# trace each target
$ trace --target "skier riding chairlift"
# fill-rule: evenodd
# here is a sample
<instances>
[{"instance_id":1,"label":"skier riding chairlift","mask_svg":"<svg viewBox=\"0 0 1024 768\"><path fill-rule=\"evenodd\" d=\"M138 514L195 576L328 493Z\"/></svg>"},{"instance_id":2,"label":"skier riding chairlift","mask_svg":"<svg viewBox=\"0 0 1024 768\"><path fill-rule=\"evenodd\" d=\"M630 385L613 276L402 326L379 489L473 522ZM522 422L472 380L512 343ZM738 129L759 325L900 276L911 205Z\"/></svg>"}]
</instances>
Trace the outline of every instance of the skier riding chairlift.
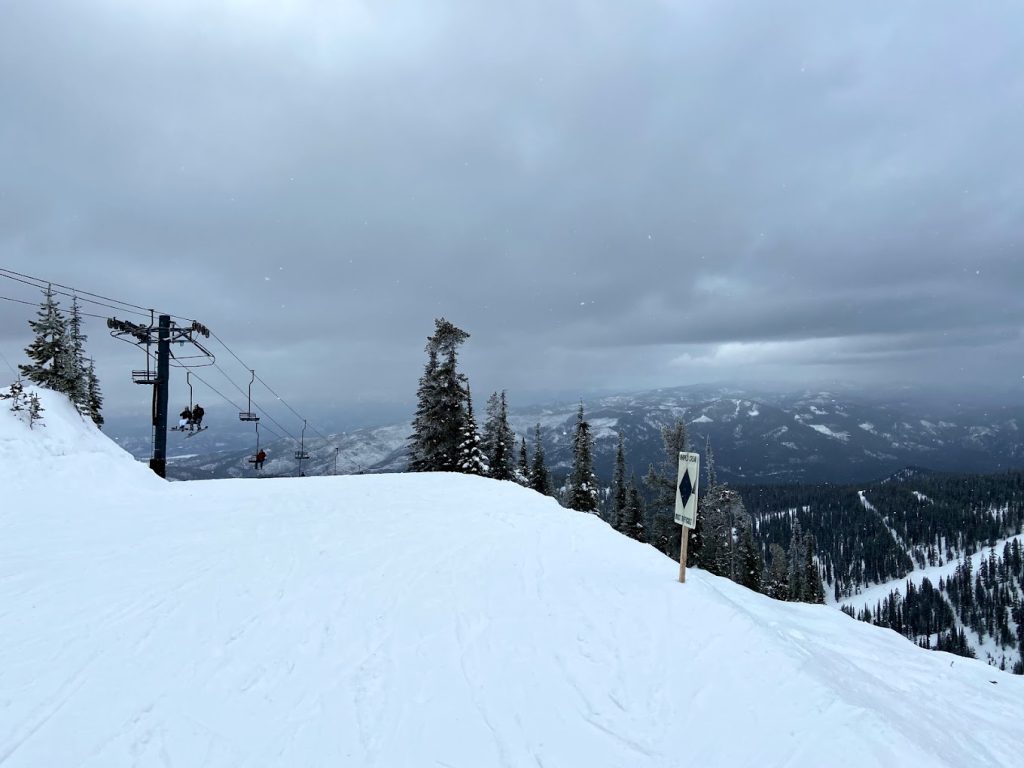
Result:
<instances>
[{"instance_id":1,"label":"skier riding chairlift","mask_svg":"<svg viewBox=\"0 0 1024 768\"><path fill-rule=\"evenodd\" d=\"M191 425L198 431L202 430L202 420L205 414L204 409L198 404L192 409L191 416Z\"/></svg>"}]
</instances>

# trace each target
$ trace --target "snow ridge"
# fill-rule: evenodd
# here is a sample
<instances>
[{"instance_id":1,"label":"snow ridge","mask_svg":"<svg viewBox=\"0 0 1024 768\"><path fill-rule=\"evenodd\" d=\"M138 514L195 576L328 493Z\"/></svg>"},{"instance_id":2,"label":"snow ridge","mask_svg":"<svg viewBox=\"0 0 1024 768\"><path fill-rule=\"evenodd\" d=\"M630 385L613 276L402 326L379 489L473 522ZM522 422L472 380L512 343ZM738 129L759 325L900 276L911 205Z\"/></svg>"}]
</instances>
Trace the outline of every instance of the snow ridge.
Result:
<instances>
[{"instance_id":1,"label":"snow ridge","mask_svg":"<svg viewBox=\"0 0 1024 768\"><path fill-rule=\"evenodd\" d=\"M515 484L446 473L163 483L136 462L116 454L105 437L46 393L47 432L22 430L9 413L0 412L5 502L0 524L0 760L6 768L48 765L361 766L675 766L685 742L688 764L751 766L1015 765L1021 754L1024 680L994 674L982 662L921 650L894 632L869 626L826 606L779 603L696 569L679 585L676 565L653 549L618 535L595 516L575 513Z\"/></svg>"}]
</instances>

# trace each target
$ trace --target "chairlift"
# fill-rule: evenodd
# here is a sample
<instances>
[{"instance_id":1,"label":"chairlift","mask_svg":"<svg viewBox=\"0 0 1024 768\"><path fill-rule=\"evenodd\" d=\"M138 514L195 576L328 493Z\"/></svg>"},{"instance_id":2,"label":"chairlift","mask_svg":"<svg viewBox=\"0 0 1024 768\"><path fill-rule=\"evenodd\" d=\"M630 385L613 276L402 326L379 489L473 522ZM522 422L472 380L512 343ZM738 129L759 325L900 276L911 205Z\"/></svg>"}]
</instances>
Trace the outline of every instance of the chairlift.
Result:
<instances>
[{"instance_id":1,"label":"chairlift","mask_svg":"<svg viewBox=\"0 0 1024 768\"><path fill-rule=\"evenodd\" d=\"M294 458L300 462L300 473L301 471L301 462L310 458L309 453L304 450L304 435L306 428L306 421L305 419L300 440L300 450L295 451Z\"/></svg>"},{"instance_id":2,"label":"chairlift","mask_svg":"<svg viewBox=\"0 0 1024 768\"><path fill-rule=\"evenodd\" d=\"M247 462L253 465L254 470L261 472L262 468L259 464L258 456L260 452L260 448L259 425L257 420L256 425L256 449L254 454Z\"/></svg>"},{"instance_id":3,"label":"chairlift","mask_svg":"<svg viewBox=\"0 0 1024 768\"><path fill-rule=\"evenodd\" d=\"M252 378L251 379L248 390L248 401L247 410L239 413L239 420L245 422L259 422L259 416L253 412L251 394L252 385L255 379L255 372L251 369Z\"/></svg>"},{"instance_id":4,"label":"chairlift","mask_svg":"<svg viewBox=\"0 0 1024 768\"><path fill-rule=\"evenodd\" d=\"M191 437L209 428L208 426L196 426L192 419L191 415L194 411L193 398L193 389L190 378L191 372L186 370L186 379L189 390L189 405L187 411L190 414L187 420L187 424L182 425L179 421L179 425L169 428L173 431L187 432L186 438Z\"/></svg>"},{"instance_id":5,"label":"chairlift","mask_svg":"<svg viewBox=\"0 0 1024 768\"><path fill-rule=\"evenodd\" d=\"M139 339L138 346L145 346L146 364L146 369L132 369L131 374L133 383L143 385L155 385L158 381L158 372L152 369L151 365L150 342L148 334L143 332L147 330L142 326L124 321L120 321L115 318L110 318L107 323L108 327L113 329L112 333L121 332L132 335ZM153 314L151 310L151 326L153 322Z\"/></svg>"},{"instance_id":6,"label":"chairlift","mask_svg":"<svg viewBox=\"0 0 1024 768\"><path fill-rule=\"evenodd\" d=\"M153 385L157 383L158 379L158 375L156 371L151 371L148 366L148 358L147 361L147 369L141 370L132 370L132 380L134 384L149 385Z\"/></svg>"}]
</instances>

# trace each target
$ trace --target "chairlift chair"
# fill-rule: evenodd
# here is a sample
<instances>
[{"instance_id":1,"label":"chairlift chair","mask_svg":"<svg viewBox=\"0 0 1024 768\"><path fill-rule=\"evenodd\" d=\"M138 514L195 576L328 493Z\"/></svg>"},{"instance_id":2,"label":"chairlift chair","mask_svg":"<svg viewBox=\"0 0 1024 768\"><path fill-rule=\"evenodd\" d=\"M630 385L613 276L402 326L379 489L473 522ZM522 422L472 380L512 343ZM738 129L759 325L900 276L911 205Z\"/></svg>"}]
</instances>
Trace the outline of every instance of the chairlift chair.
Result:
<instances>
[{"instance_id":1,"label":"chairlift chair","mask_svg":"<svg viewBox=\"0 0 1024 768\"><path fill-rule=\"evenodd\" d=\"M251 393L252 385L255 379L255 372L251 369L252 378L251 379L248 390L248 401L247 410L239 413L239 419L243 422L259 422L259 417L252 409L252 404Z\"/></svg>"},{"instance_id":2,"label":"chairlift chair","mask_svg":"<svg viewBox=\"0 0 1024 768\"><path fill-rule=\"evenodd\" d=\"M300 477L305 477L306 475L305 471L303 471L303 461L308 460L310 457L309 453L305 451L304 444L304 439L307 423L304 419L299 448L295 453L295 458L298 462L298 473Z\"/></svg>"},{"instance_id":3,"label":"chairlift chair","mask_svg":"<svg viewBox=\"0 0 1024 768\"><path fill-rule=\"evenodd\" d=\"M304 422L300 442L300 447L296 452L295 450L294 458L300 462L300 472L301 470L301 461L310 459L310 454L304 450L304 435L306 428L306 419Z\"/></svg>"},{"instance_id":4,"label":"chairlift chair","mask_svg":"<svg viewBox=\"0 0 1024 768\"><path fill-rule=\"evenodd\" d=\"M130 323L118 321L113 318L108 320L107 327L130 333L140 340L137 343L140 348L144 346L146 357L146 369L133 369L131 373L133 383L143 385L155 385L158 381L158 371L151 369L151 356L149 339L148 335L139 335L140 331L144 330L142 326ZM153 315L151 311L151 326L153 321Z\"/></svg>"},{"instance_id":5,"label":"chairlift chair","mask_svg":"<svg viewBox=\"0 0 1024 768\"><path fill-rule=\"evenodd\" d=\"M258 419L255 426L256 428L256 448L252 457L248 459L248 463L252 464L254 471L259 471L263 468L256 466L258 462L257 457L260 452L260 447L259 426Z\"/></svg>"},{"instance_id":6,"label":"chairlift chair","mask_svg":"<svg viewBox=\"0 0 1024 768\"><path fill-rule=\"evenodd\" d=\"M186 438L192 437L200 432L208 429L208 426L201 426L197 428L190 418L189 423L184 426L180 425L169 428L173 431L187 432ZM188 412L190 413L194 410L193 397L193 389L190 378L191 372L186 370L186 379L189 390L189 401Z\"/></svg>"}]
</instances>

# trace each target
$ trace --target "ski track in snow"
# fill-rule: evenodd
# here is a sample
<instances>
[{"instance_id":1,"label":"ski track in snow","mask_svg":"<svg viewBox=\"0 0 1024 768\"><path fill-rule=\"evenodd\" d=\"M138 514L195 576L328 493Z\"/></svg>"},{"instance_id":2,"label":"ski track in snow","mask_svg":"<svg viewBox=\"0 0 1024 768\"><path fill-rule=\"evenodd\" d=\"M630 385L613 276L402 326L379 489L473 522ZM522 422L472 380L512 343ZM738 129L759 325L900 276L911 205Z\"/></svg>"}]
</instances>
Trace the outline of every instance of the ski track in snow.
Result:
<instances>
[{"instance_id":1,"label":"ski track in snow","mask_svg":"<svg viewBox=\"0 0 1024 768\"><path fill-rule=\"evenodd\" d=\"M56 403L47 402L47 433L31 434L0 412L0 475L5 501L0 518L0 767L51 766L545 766L785 766L1013 766L1021 755L1024 682L973 661L918 649L897 634L856 622L828 607L778 603L693 569L684 586L676 583L677 566L652 549L619 536L594 516L576 514L513 484L448 474L163 483Z\"/></svg>"}]
</instances>

